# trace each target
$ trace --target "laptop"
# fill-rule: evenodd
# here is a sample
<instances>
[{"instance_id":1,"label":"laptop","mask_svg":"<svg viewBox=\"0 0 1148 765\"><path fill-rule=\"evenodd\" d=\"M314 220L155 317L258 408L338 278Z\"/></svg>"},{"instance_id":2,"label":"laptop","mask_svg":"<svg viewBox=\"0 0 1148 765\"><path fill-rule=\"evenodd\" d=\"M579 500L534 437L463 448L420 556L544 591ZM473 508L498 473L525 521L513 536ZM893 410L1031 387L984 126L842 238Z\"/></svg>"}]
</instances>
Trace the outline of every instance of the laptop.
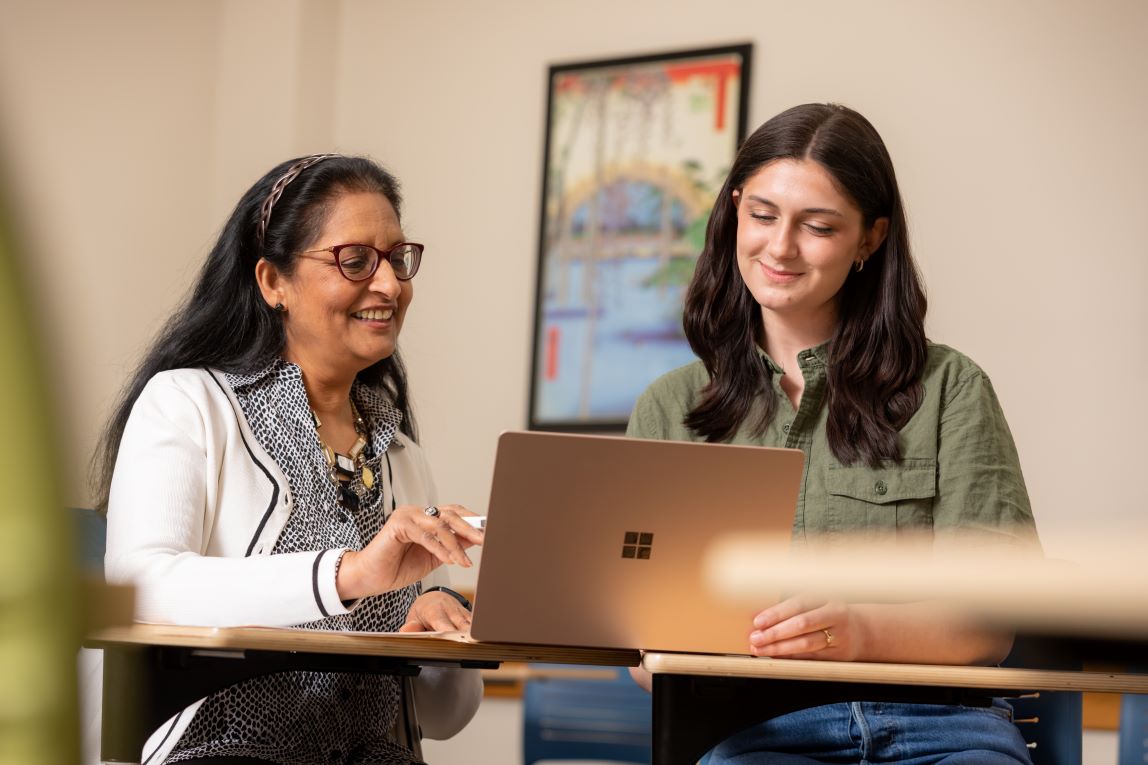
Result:
<instances>
[{"instance_id":1,"label":"laptop","mask_svg":"<svg viewBox=\"0 0 1148 765\"><path fill-rule=\"evenodd\" d=\"M805 457L800 450L535 432L504 432L498 443L470 635L475 641L747 655L752 618L759 609L717 598L706 585L703 568L708 544L719 537L746 533L790 536Z\"/></svg>"}]
</instances>

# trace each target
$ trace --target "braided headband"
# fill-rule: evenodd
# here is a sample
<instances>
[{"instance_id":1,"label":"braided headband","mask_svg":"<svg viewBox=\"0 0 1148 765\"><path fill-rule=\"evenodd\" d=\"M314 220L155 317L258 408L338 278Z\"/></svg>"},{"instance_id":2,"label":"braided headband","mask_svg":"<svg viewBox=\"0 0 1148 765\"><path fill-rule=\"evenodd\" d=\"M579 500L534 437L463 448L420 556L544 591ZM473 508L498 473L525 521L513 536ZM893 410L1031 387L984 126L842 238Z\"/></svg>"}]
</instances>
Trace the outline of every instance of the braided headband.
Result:
<instances>
[{"instance_id":1,"label":"braided headband","mask_svg":"<svg viewBox=\"0 0 1148 765\"><path fill-rule=\"evenodd\" d=\"M287 185L291 183L302 171L315 164L329 158L341 156L337 154L314 154L306 157L293 164L274 184L271 191L262 205L258 233L259 247L263 247L266 233L273 207L279 199Z\"/></svg>"}]
</instances>

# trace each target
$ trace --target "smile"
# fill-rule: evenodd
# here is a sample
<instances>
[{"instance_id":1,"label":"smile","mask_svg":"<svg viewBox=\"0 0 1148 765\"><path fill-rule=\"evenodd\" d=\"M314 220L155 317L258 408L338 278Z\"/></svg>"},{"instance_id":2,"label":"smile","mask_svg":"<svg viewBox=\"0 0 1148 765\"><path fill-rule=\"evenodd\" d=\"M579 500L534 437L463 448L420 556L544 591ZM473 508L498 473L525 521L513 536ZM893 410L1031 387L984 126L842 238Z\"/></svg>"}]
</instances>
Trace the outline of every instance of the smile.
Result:
<instances>
[{"instance_id":1,"label":"smile","mask_svg":"<svg viewBox=\"0 0 1148 765\"><path fill-rule=\"evenodd\" d=\"M759 261L762 270L767 278L775 282L782 283L788 283L794 281L803 274L799 272L785 272L776 270Z\"/></svg>"},{"instance_id":2,"label":"smile","mask_svg":"<svg viewBox=\"0 0 1148 765\"><path fill-rule=\"evenodd\" d=\"M391 319L394 314L394 309L373 309L353 313L352 316L357 319L379 321L385 321Z\"/></svg>"}]
</instances>

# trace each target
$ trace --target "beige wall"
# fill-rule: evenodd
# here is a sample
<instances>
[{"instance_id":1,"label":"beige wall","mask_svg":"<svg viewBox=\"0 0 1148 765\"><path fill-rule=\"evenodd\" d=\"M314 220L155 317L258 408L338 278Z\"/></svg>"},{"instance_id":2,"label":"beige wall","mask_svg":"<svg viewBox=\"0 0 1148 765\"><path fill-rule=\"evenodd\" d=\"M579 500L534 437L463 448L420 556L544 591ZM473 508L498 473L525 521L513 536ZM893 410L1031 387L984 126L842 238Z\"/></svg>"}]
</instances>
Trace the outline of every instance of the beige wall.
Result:
<instances>
[{"instance_id":1,"label":"beige wall","mask_svg":"<svg viewBox=\"0 0 1148 765\"><path fill-rule=\"evenodd\" d=\"M1148 237L1143 222L1148 203L1148 46L1148 5L1141 0L1084 2L966 0L794 3L717 0L669 5L663 0L428 2L219 0L159 4L137 0L23 3L0 0L0 147L19 188L18 205L35 253L33 288L57 373L57 392L71 447L63 468L73 502L87 502L81 473L109 404L148 339L183 293L224 217L241 192L270 165L286 156L327 149L370 154L389 164L406 184L406 231L430 246L403 338L425 441L444 497L484 509L497 433L526 424L546 70L548 63L750 40L755 44L750 123L754 125L796 102L834 99L869 115L889 144L907 195L914 242L931 294L930 336L966 351L991 373L1012 425L1047 546L1053 554L1072 558L1075 538L1100 526L1148 529L1136 477L1146 454L1148 351Z\"/></svg>"}]
</instances>

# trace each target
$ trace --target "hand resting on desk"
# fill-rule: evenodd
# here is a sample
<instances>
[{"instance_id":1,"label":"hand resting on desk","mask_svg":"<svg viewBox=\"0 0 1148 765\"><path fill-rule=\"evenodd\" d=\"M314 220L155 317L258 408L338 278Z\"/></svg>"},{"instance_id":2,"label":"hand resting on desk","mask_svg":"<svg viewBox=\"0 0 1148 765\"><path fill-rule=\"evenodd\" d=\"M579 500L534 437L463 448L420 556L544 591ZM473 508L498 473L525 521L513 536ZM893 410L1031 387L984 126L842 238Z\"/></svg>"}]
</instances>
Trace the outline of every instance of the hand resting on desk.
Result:
<instances>
[{"instance_id":1,"label":"hand resting on desk","mask_svg":"<svg viewBox=\"0 0 1148 765\"><path fill-rule=\"evenodd\" d=\"M991 665L1001 662L1011 649L1013 637L1011 632L988 629L961 615L959 611L933 602L890 604L857 604L804 594L790 597L762 611L755 617L748 638L750 652L755 656L785 659L874 662L905 664ZM649 692L652 686L651 674L641 666L629 669L634 681Z\"/></svg>"},{"instance_id":2,"label":"hand resting on desk","mask_svg":"<svg viewBox=\"0 0 1148 765\"><path fill-rule=\"evenodd\" d=\"M756 656L818 660L967 665L994 664L1004 659L1012 645L1012 633L982 627L953 610L931 602L891 604L858 604L800 593L760 612L754 619L749 641L751 653Z\"/></svg>"},{"instance_id":3,"label":"hand resting on desk","mask_svg":"<svg viewBox=\"0 0 1148 765\"><path fill-rule=\"evenodd\" d=\"M471 622L471 613L457 599L441 591L421 594L413 603L407 615L407 620L400 628L399 632L456 632L468 633Z\"/></svg>"}]
</instances>

